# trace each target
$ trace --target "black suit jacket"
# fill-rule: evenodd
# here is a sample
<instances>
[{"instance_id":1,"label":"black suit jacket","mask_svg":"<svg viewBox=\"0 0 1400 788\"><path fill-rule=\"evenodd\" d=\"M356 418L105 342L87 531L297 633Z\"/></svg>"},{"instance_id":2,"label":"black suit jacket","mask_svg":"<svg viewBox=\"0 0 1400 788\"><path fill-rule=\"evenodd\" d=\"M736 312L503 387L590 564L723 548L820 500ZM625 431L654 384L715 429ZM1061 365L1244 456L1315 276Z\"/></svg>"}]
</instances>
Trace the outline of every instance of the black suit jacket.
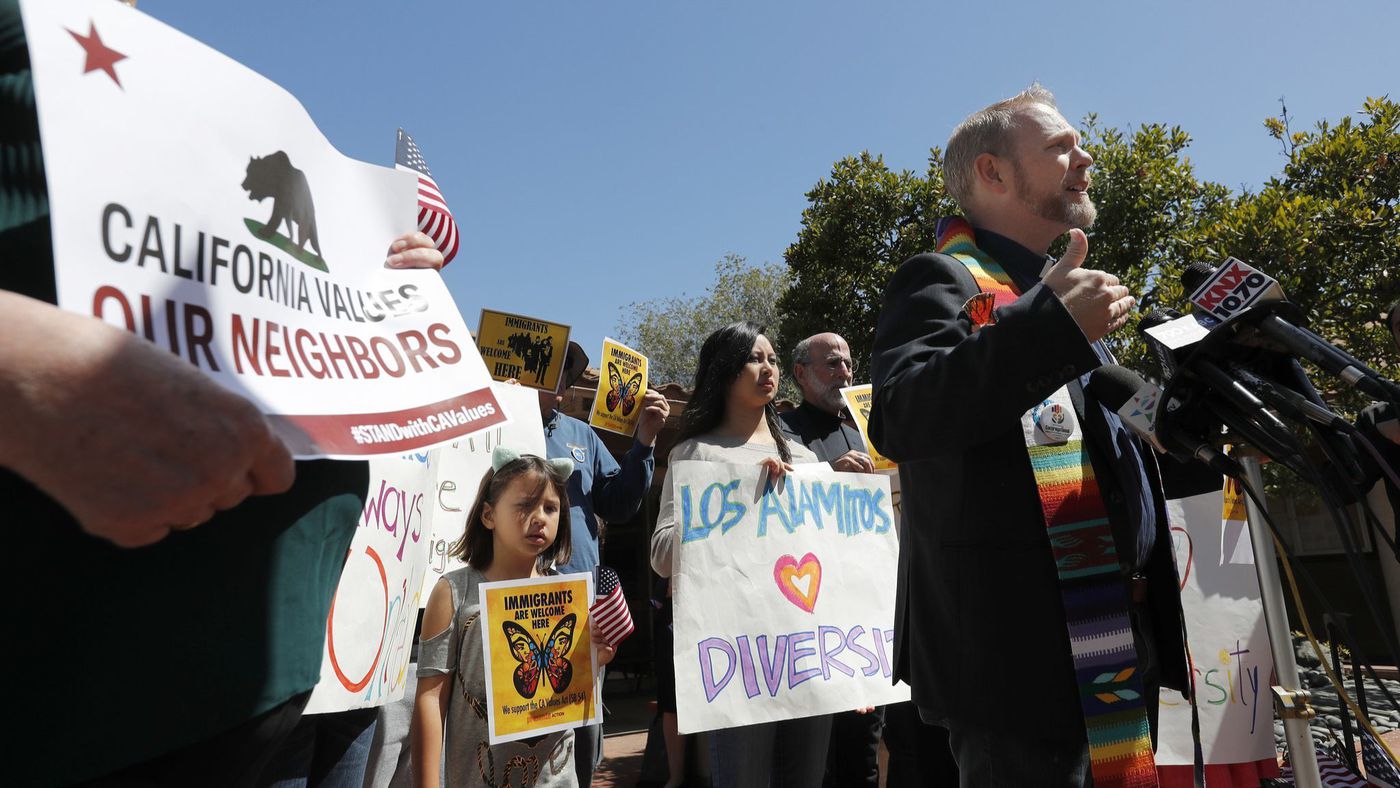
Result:
<instances>
[{"instance_id":1,"label":"black suit jacket","mask_svg":"<svg viewBox=\"0 0 1400 788\"><path fill-rule=\"evenodd\" d=\"M888 284L872 355L874 397L869 430L877 450L900 464L904 523L899 554L894 676L911 684L914 700L927 718L1082 734L1083 727L1058 580L1020 422L1021 415L1067 382L1112 523L1129 516L1108 460L1108 426L1097 404L1086 409L1077 379L1101 363L1063 304L1041 283L997 313L998 323L973 333L962 305L980 290L964 266L952 257L924 253L905 262ZM1151 616L1165 685L1185 690L1187 676L1179 592L1161 489L1152 485L1158 536L1147 568ZM1157 472L1150 451L1141 451L1151 476Z\"/></svg>"},{"instance_id":2,"label":"black suit jacket","mask_svg":"<svg viewBox=\"0 0 1400 788\"><path fill-rule=\"evenodd\" d=\"M814 452L821 461L828 463L852 450L864 452L866 447L859 431L839 418L831 415L804 401L798 408L779 415L780 429L786 437L805 446Z\"/></svg>"}]
</instances>

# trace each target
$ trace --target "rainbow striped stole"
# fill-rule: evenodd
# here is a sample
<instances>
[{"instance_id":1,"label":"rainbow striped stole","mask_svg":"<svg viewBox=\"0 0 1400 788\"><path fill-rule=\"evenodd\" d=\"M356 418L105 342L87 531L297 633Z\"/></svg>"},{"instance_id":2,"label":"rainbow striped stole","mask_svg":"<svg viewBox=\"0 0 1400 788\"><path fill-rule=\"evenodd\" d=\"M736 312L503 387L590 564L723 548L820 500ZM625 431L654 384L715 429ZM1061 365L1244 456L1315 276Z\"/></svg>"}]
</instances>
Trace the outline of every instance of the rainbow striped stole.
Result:
<instances>
[{"instance_id":1,"label":"rainbow striped stole","mask_svg":"<svg viewBox=\"0 0 1400 788\"><path fill-rule=\"evenodd\" d=\"M1097 788L1137 788L1159 785L1128 610L1129 602L1105 508L1078 424L1068 439L1058 442L1046 437L1036 423L1040 410L1058 405L1074 412L1065 386L1021 418L1058 576L1081 705L1087 732L1094 783ZM967 268L981 291L992 295L997 309L1020 297L1020 292L1001 265L977 247L971 225L959 216L938 220L936 252L954 257Z\"/></svg>"}]
</instances>

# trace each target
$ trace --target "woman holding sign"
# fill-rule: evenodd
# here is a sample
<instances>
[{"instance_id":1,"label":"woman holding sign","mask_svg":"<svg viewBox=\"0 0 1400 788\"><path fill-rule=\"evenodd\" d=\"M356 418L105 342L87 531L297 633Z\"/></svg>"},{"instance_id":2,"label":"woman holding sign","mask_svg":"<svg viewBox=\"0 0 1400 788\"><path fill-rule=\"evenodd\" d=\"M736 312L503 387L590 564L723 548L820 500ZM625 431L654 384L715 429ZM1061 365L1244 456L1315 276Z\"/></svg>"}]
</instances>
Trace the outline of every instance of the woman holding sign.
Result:
<instances>
[{"instance_id":1,"label":"woman holding sign","mask_svg":"<svg viewBox=\"0 0 1400 788\"><path fill-rule=\"evenodd\" d=\"M762 328L745 320L725 327L708 336L701 349L695 377L695 389L685 411L679 441L669 454L669 464L688 460L740 464L757 463L764 466L772 478L777 479L793 469L793 463L816 463L818 458L804 446L787 440L781 432L775 405L781 365ZM822 785L831 720L830 714L811 717L711 731L710 768L716 788L813 788ZM650 560L655 571L663 577L673 576L679 539L670 484L664 486ZM677 730L675 713L667 713L664 720L668 735Z\"/></svg>"}]
</instances>

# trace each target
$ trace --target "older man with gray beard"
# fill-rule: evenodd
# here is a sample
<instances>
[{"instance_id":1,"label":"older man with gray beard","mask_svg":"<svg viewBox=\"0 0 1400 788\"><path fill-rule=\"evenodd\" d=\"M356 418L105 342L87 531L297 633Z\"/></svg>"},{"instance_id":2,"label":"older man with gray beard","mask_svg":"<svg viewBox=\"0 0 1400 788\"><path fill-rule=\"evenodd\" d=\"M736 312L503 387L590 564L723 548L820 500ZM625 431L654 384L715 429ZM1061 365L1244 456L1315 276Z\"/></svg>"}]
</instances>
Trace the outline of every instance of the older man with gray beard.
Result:
<instances>
[{"instance_id":1,"label":"older man with gray beard","mask_svg":"<svg viewBox=\"0 0 1400 788\"><path fill-rule=\"evenodd\" d=\"M794 349L792 373L803 394L803 401L797 409L780 415L780 421L785 434L813 451L822 460L829 463L835 470L851 472L872 472L874 468L860 433L843 415L845 407L840 390L853 384L853 363L848 343L836 333L822 333L801 340Z\"/></svg>"}]
</instances>

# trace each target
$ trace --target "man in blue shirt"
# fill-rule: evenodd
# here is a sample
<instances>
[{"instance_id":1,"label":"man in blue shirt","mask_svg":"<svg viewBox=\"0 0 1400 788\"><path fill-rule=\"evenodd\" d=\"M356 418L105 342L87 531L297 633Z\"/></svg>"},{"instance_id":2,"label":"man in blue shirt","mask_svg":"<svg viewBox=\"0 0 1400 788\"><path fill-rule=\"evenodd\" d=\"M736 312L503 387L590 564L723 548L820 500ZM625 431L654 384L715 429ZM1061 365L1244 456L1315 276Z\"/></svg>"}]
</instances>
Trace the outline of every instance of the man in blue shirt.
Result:
<instances>
[{"instance_id":1,"label":"man in blue shirt","mask_svg":"<svg viewBox=\"0 0 1400 788\"><path fill-rule=\"evenodd\" d=\"M669 404L663 395L651 388L645 392L634 442L619 466L590 425L558 411L563 395L582 375L589 359L577 343L571 341L557 390L538 392L548 459L569 458L576 465L568 487L573 554L567 564L557 567L561 573L592 572L599 563L599 519L622 523L635 515L650 486L654 467L654 446L669 414ZM575 730L575 762L580 786L588 786L602 753L601 726L587 726Z\"/></svg>"}]
</instances>

